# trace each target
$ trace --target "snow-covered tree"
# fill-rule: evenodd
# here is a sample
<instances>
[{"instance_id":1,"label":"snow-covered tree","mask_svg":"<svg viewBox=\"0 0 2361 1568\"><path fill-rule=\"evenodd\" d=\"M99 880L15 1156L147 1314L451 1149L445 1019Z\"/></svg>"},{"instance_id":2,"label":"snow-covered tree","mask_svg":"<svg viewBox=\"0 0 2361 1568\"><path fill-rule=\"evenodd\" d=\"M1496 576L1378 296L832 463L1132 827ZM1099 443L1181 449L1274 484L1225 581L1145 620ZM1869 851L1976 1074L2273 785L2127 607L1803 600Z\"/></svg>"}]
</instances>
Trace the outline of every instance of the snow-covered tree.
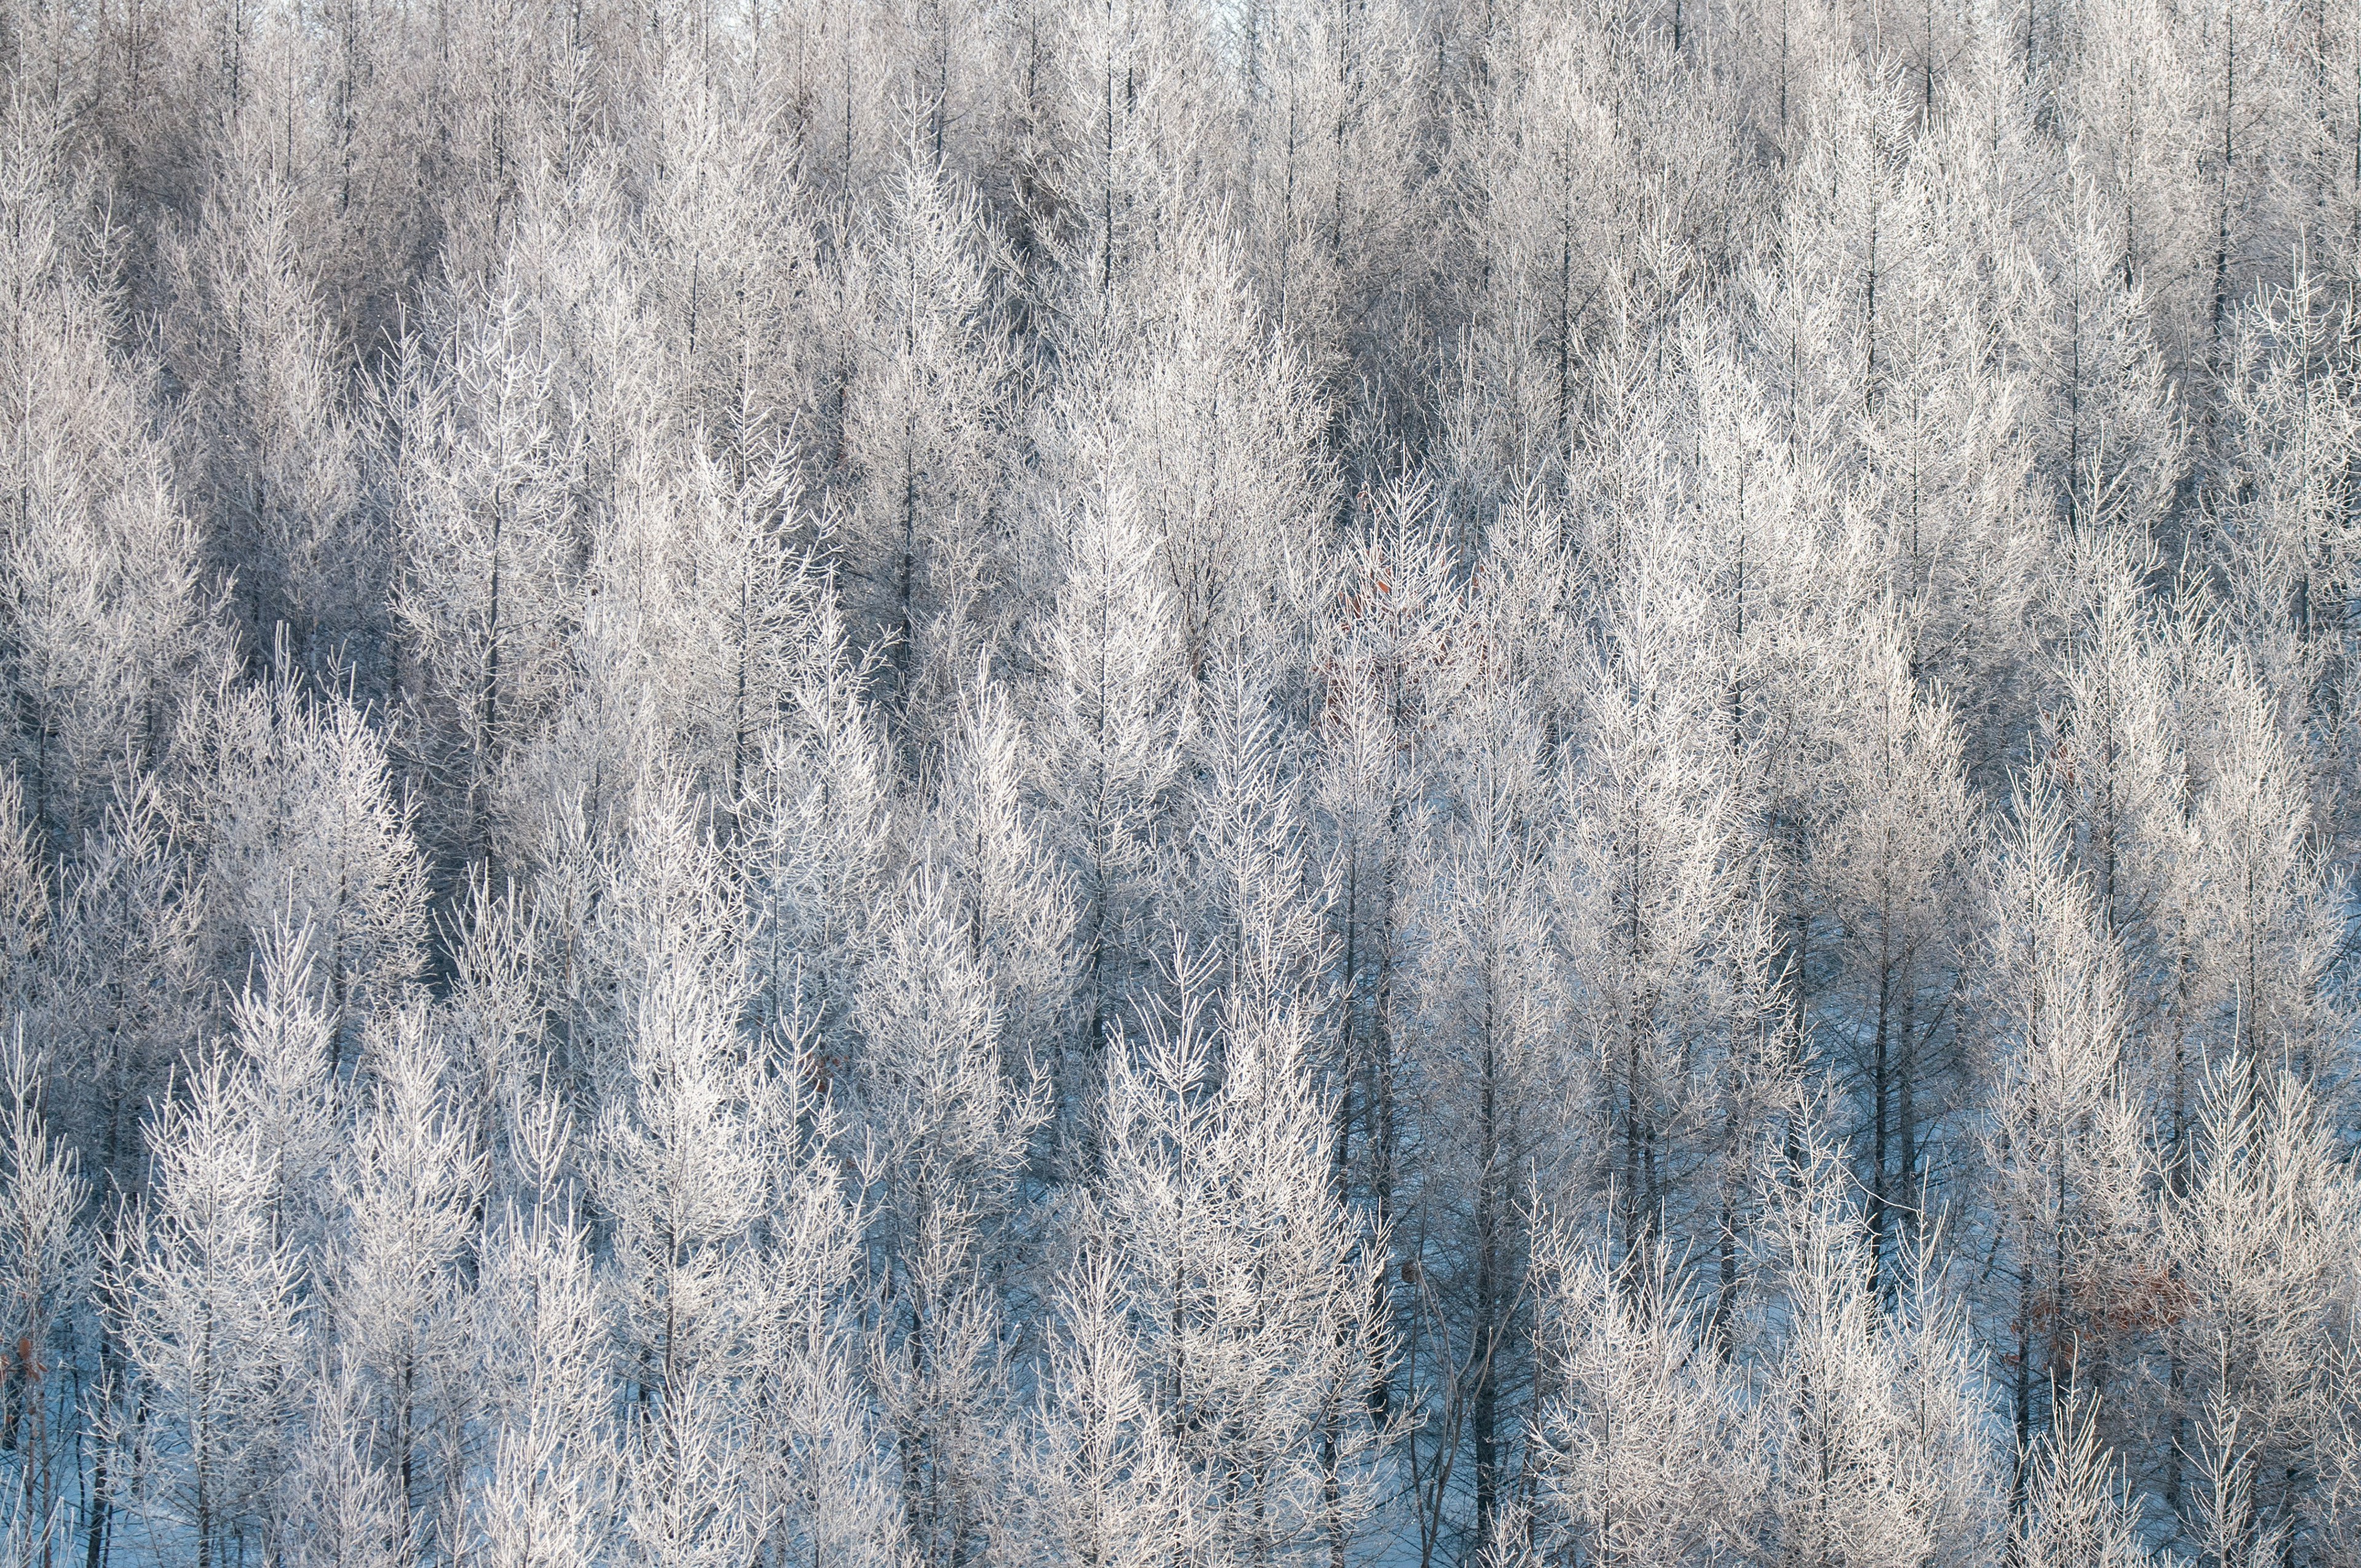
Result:
<instances>
[{"instance_id":1,"label":"snow-covered tree","mask_svg":"<svg viewBox=\"0 0 2361 1568\"><path fill-rule=\"evenodd\" d=\"M192 1067L184 1091L160 1105L148 1128L154 1164L146 1200L115 1229L105 1255L106 1289L125 1365L138 1376L138 1403L117 1409L107 1439L118 1452L115 1473L126 1477L121 1501L203 1568L265 1546L276 1533L276 1495L302 1436L296 1419L304 1396L311 1326L302 1300L308 1283L309 1207L322 1195L295 1186L325 1164L319 1087L326 1070L324 1025L306 1024L281 982L246 1003L238 1038ZM312 1062L295 1059L308 1045Z\"/></svg>"},{"instance_id":2,"label":"snow-covered tree","mask_svg":"<svg viewBox=\"0 0 2361 1568\"><path fill-rule=\"evenodd\" d=\"M73 1149L52 1130L41 1104L42 1061L27 1047L20 1025L0 1058L0 1273L13 1282L0 1300L0 1343L7 1360L0 1376L0 1452L9 1455L7 1513L15 1557L28 1563L61 1550L69 1529L61 1494L72 1472L66 1465L80 1416L71 1377L75 1343L94 1270L87 1213L91 1190Z\"/></svg>"},{"instance_id":3,"label":"snow-covered tree","mask_svg":"<svg viewBox=\"0 0 2361 1568\"><path fill-rule=\"evenodd\" d=\"M1543 1333L1551 1340L1552 1387L1534 1415L1540 1455L1533 1544L1542 1551L1570 1551L1581 1561L1633 1565L1689 1564L1758 1552L1769 1457L1761 1421L1740 1372L1713 1349L1710 1323L1683 1296L1662 1255L1614 1266L1598 1247L1574 1245L1560 1237L1550 1265Z\"/></svg>"},{"instance_id":4,"label":"snow-covered tree","mask_svg":"<svg viewBox=\"0 0 2361 1568\"><path fill-rule=\"evenodd\" d=\"M913 123L883 203L862 242L862 334L845 414L844 461L851 471L849 529L838 547L845 553L845 579L884 642L899 700L918 735L935 728L927 714L951 702L978 656L997 640L991 609L1000 571L1000 471L1011 358L994 299L992 237L976 198L920 139Z\"/></svg>"},{"instance_id":5,"label":"snow-covered tree","mask_svg":"<svg viewBox=\"0 0 2361 1568\"><path fill-rule=\"evenodd\" d=\"M0 453L8 517L0 535L0 617L7 627L5 680L16 714L11 744L47 855L60 856L100 820L113 794L163 754L184 685L219 667L223 641L209 622L198 535L174 494L167 453L151 432L141 367L115 348L117 302L89 268L60 127L13 95L0 116L6 172L0 180L1 351L11 367L0 414L8 433Z\"/></svg>"},{"instance_id":6,"label":"snow-covered tree","mask_svg":"<svg viewBox=\"0 0 2361 1568\"><path fill-rule=\"evenodd\" d=\"M1178 1513L1167 1528L1211 1562L1244 1563L1346 1552L1376 1498L1377 1464L1392 1431L1367 1398L1374 1371L1384 1366L1389 1329L1376 1286L1384 1254L1330 1190L1330 1116L1306 1060L1311 1010L1291 1000L1215 991L1216 957L1175 943L1170 1008L1109 1047L1096 1251L1087 1226L1065 1293L1076 1315L1063 1332L1070 1353L1087 1359L1060 1377L1060 1392L1082 1409L1052 1409L1052 1439L1091 1465L1121 1464L1131 1473L1123 1490L1078 1515L1070 1499L1060 1511L1088 1544L1159 1523L1158 1509ZM1111 1310L1137 1325L1125 1333L1093 1324ZM1137 1386L1129 1395L1110 1384L1127 1361ZM1136 1428L1151 1421L1161 1440L1143 1442Z\"/></svg>"}]
</instances>

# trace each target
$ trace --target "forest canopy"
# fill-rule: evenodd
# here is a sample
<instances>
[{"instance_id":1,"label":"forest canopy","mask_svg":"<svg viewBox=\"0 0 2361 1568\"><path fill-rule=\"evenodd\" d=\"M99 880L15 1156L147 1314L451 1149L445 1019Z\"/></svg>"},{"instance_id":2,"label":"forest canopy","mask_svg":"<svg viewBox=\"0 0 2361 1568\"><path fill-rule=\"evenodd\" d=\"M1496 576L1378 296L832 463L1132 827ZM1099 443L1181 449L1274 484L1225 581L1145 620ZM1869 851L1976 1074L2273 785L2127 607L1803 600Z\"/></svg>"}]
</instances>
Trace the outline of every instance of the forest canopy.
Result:
<instances>
[{"instance_id":1,"label":"forest canopy","mask_svg":"<svg viewBox=\"0 0 2361 1568\"><path fill-rule=\"evenodd\" d=\"M2361 1011L2353 878L2361 826L2361 11L2301 0L0 0L0 1568L2361 1568Z\"/></svg>"}]
</instances>

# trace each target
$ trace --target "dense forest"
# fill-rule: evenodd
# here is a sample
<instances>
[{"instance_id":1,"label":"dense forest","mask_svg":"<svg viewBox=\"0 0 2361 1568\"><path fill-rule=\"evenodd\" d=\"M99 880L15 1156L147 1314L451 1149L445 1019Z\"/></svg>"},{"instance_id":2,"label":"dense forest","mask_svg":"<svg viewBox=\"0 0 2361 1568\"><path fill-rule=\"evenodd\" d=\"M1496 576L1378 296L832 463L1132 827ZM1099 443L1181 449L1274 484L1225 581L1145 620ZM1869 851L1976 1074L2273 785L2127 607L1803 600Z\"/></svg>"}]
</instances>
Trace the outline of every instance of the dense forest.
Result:
<instances>
[{"instance_id":1,"label":"dense forest","mask_svg":"<svg viewBox=\"0 0 2361 1568\"><path fill-rule=\"evenodd\" d=\"M9 1568L720 1567L2315 1568L2361 1554L2361 5L2294 0L0 0L0 1560Z\"/></svg>"}]
</instances>

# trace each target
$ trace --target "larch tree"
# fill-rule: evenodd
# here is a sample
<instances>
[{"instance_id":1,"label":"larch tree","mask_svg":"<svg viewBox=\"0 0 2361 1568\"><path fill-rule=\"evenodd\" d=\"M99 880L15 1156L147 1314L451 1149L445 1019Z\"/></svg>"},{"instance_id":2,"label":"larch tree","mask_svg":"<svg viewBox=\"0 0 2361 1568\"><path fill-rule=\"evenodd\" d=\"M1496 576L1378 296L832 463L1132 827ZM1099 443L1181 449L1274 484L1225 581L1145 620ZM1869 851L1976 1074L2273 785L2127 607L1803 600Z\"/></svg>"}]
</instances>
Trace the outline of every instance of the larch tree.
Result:
<instances>
[{"instance_id":1,"label":"larch tree","mask_svg":"<svg viewBox=\"0 0 2361 1568\"><path fill-rule=\"evenodd\" d=\"M1402 1366L1411 1405L1428 1418L1405 1440L1425 1550L1444 1550L1463 1535L1479 1551L1488 1544L1526 1470L1524 1427L1532 1395L1532 1204L1563 1191L1600 1135L1590 1101L1597 1068L1571 1041L1568 966L1557 947L1549 883L1556 804L1540 739L1516 696L1477 676L1461 685L1438 780L1451 792L1407 854L1411 888L1404 916L1411 959L1390 1025L1404 1035L1400 1084L1407 1149L1396 1238L1410 1302Z\"/></svg>"},{"instance_id":2,"label":"larch tree","mask_svg":"<svg viewBox=\"0 0 2361 1568\"><path fill-rule=\"evenodd\" d=\"M454 301L449 351L437 364L421 344L407 345L386 416L397 451L404 566L395 595L402 641L404 695L423 711L418 732L437 792L437 845L467 860L483 857L490 842L498 771L563 692L562 634L580 610L571 589L581 565L571 490L577 459L569 414L556 398L552 356L513 280L496 280L479 303Z\"/></svg>"},{"instance_id":3,"label":"larch tree","mask_svg":"<svg viewBox=\"0 0 2361 1568\"><path fill-rule=\"evenodd\" d=\"M419 1550L449 1549L465 1535L463 1510L467 1431L476 1405L467 1339L471 1305L466 1270L479 1242L478 1227L488 1171L467 1112L456 1100L448 1044L423 1000L413 1000L376 1022L362 1067L365 1101L355 1118L351 1146L333 1175L341 1215L325 1274L338 1334L330 1379L346 1401L354 1464L367 1467L386 1500L390 1533Z\"/></svg>"},{"instance_id":4,"label":"larch tree","mask_svg":"<svg viewBox=\"0 0 2361 1568\"><path fill-rule=\"evenodd\" d=\"M217 952L246 953L282 925L307 932L335 1021L338 1058L357 1053L365 1026L391 1011L425 961L427 886L422 858L411 833L412 809L391 782L384 741L350 700L307 695L284 660L271 684L221 689L192 702L181 741L185 755L199 761L184 811L191 850L202 855L203 903L216 923L207 935Z\"/></svg>"},{"instance_id":5,"label":"larch tree","mask_svg":"<svg viewBox=\"0 0 2361 1568\"><path fill-rule=\"evenodd\" d=\"M139 1376L143 1408L113 1410L104 1439L118 1451L123 1506L146 1522L159 1542L207 1568L269 1543L280 1516L275 1496L297 1444L313 1328L305 1302L317 1264L330 1113L325 1096L327 1020L303 1000L301 976L280 964L242 1002L237 1036L191 1067L186 1089L154 1113L149 1198L113 1231L104 1254L106 1294L125 1365Z\"/></svg>"},{"instance_id":6,"label":"larch tree","mask_svg":"<svg viewBox=\"0 0 2361 1568\"><path fill-rule=\"evenodd\" d=\"M1328 908L1338 964L1339 1154L1348 1190L1366 1203L1378 1224L1390 1225L1403 1168L1404 1055L1399 988L1409 983L1414 858L1423 824L1418 809L1427 738L1450 700L1449 652L1463 606L1432 510L1433 488L1422 474L1403 474L1356 509L1361 535L1348 549L1333 640L1323 667L1321 748L1309 785L1334 894Z\"/></svg>"},{"instance_id":7,"label":"larch tree","mask_svg":"<svg viewBox=\"0 0 2361 1568\"><path fill-rule=\"evenodd\" d=\"M1817 848L1811 874L1823 887L1843 976L1829 988L1844 993L1840 1025L1850 1037L1844 1070L1867 1102L1860 1117L1874 1273L1927 1224L1923 1160L1938 1155L1938 1124L1965 1099L1967 1076L1960 1019L1971 941L1976 820L1961 765L1961 736L1947 704L1919 693L1912 677L1915 654L1892 620L1872 626L1858 654L1863 690L1852 709L1862 721L1839 737L1838 777L1848 781Z\"/></svg>"},{"instance_id":8,"label":"larch tree","mask_svg":"<svg viewBox=\"0 0 2361 1568\"><path fill-rule=\"evenodd\" d=\"M1782 1552L1810 1560L1852 1563L1971 1563L1988 1561L2004 1536L2004 1449L1969 1337L1966 1315L1938 1281L1921 1275L1888 1301L1872 1290L1868 1265L1873 1241L1834 1160L1808 1131L1779 1157L1772 1178L1782 1189L1768 1204L1769 1296L1784 1309L1771 1318L1770 1412L1777 1463L1765 1505Z\"/></svg>"},{"instance_id":9,"label":"larch tree","mask_svg":"<svg viewBox=\"0 0 2361 1568\"><path fill-rule=\"evenodd\" d=\"M1129 490L1117 489L1085 506L1062 541L1055 609L1038 633L1044 676L1035 693L1035 720L1058 762L1042 781L1057 847L1074 881L1079 977L1073 1059L1060 1070L1065 1133L1085 1144L1093 1137L1087 1106L1096 1099L1109 1041L1131 1011L1149 961L1148 934L1158 900L1154 878L1168 799L1192 721L1180 630L1171 598L1153 570L1156 540Z\"/></svg>"},{"instance_id":10,"label":"larch tree","mask_svg":"<svg viewBox=\"0 0 2361 1568\"><path fill-rule=\"evenodd\" d=\"M1213 1563L1257 1563L1345 1552L1376 1497L1374 1465L1394 1431L1371 1417L1367 1382L1389 1331L1373 1286L1383 1255L1330 1190L1329 1113L1309 1073L1309 1010L1215 983L1217 959L1175 938L1169 1009L1117 1036L1108 1054L1101 1189L1113 1279L1138 1326L1131 1355L1144 1417L1160 1430L1163 1463L1141 1475L1150 1506L1166 1485L1177 1490L1180 1536ZM1082 1430L1087 1453L1107 1440L1113 1392L1091 1378L1075 1389L1094 1407ZM1179 1474L1159 1486L1165 1464ZM1098 1292L1084 1277L1083 1301Z\"/></svg>"},{"instance_id":11,"label":"larch tree","mask_svg":"<svg viewBox=\"0 0 2361 1568\"><path fill-rule=\"evenodd\" d=\"M616 1464L614 1400L605 1356L612 1301L594 1272L590 1236L577 1210L572 1125L557 1100L539 1095L511 1100L506 1109L523 1182L486 1226L478 1288L470 1304L490 1453L486 1475L470 1489L460 1554L505 1568L571 1568L602 1560L609 1539Z\"/></svg>"},{"instance_id":12,"label":"larch tree","mask_svg":"<svg viewBox=\"0 0 2361 1568\"><path fill-rule=\"evenodd\" d=\"M2177 1353L2170 1416L2188 1468L2166 1501L2176 1509L2179 1539L2215 1562L2255 1561L2302 1535L2314 1505L2312 1479L2333 1470L2338 1425L2330 1412L2340 1325L2350 1319L2350 1202L2314 1101L2299 1079L2263 1058L2240 1050L2210 1068L2190 1171L2161 1201L2160 1242L2182 1306L2164 1325Z\"/></svg>"},{"instance_id":13,"label":"larch tree","mask_svg":"<svg viewBox=\"0 0 2361 1568\"><path fill-rule=\"evenodd\" d=\"M2011 1546L2030 1568L2127 1568L2147 1559L2136 1514L2122 1493L2120 1475L2113 1456L2100 1445L2089 1406L2077 1404L2061 1412L2058 1424L2045 1439L2025 1508L2013 1523Z\"/></svg>"},{"instance_id":14,"label":"larch tree","mask_svg":"<svg viewBox=\"0 0 2361 1568\"><path fill-rule=\"evenodd\" d=\"M847 528L838 542L845 584L857 591L862 620L882 639L905 729L916 739L932 734L977 658L999 640L988 610L1002 567L1002 455L1012 366L991 275L997 245L978 199L921 139L914 121L892 176L892 199L871 220L859 249L863 323L846 407Z\"/></svg>"},{"instance_id":15,"label":"larch tree","mask_svg":"<svg viewBox=\"0 0 2361 1568\"><path fill-rule=\"evenodd\" d=\"M952 1565L975 1561L994 1540L1000 1480L1008 1471L1002 1445L1013 1417L1003 1302L1017 1184L1037 1132L1049 1115L1049 1080L1039 1066L1014 1080L1004 1070L1001 1007L991 970L962 938L959 913L930 867L919 866L901 893L862 973L853 1010L859 1047L841 1080L847 1147L862 1178L878 1322L872 1351L883 1413L895 1435L906 1541L925 1562Z\"/></svg>"},{"instance_id":16,"label":"larch tree","mask_svg":"<svg viewBox=\"0 0 2361 1568\"><path fill-rule=\"evenodd\" d=\"M2019 794L2013 828L1989 873L1993 901L1981 1008L1991 1032L1986 1068L1995 1080L1983 1135L1992 1194L1988 1221L2007 1263L1993 1275L2001 1295L1992 1310L2009 1325L2007 1373L2019 1453L2015 1489L2021 1494L2034 1442L2067 1403L2133 1373L2117 1325L2139 1320L2141 1289L2155 1284L2140 1271L2147 1158L2142 1110L2126 1092L2125 974L2121 945L2104 923L2098 890L2064 858L2068 819L2054 794L2037 783Z\"/></svg>"},{"instance_id":17,"label":"larch tree","mask_svg":"<svg viewBox=\"0 0 2361 1568\"><path fill-rule=\"evenodd\" d=\"M1071 878L1058 861L1038 794L1044 763L1025 730L1009 690L983 663L963 694L957 725L948 743L934 806L924 832L928 853L946 883L970 960L984 965L999 1007L1002 1072L1014 1083L1039 1069L1055 1069L1074 991L1073 934L1077 912Z\"/></svg>"},{"instance_id":18,"label":"larch tree","mask_svg":"<svg viewBox=\"0 0 2361 1568\"><path fill-rule=\"evenodd\" d=\"M383 521L366 489L362 434L346 405L344 367L315 285L308 275L302 191L269 126L243 117L231 131L223 173L191 236L170 258L176 296L168 331L168 366L183 389L184 478L202 486L193 499L205 520L214 566L233 587L250 660L269 659L283 625L298 666L325 677L338 665L366 676L373 692L386 690L384 609L391 558Z\"/></svg>"},{"instance_id":19,"label":"larch tree","mask_svg":"<svg viewBox=\"0 0 2361 1568\"><path fill-rule=\"evenodd\" d=\"M26 1044L19 1023L0 1065L0 1263L12 1284L1 1307L0 1341L8 1360L0 1382L0 1450L12 1455L7 1534L12 1555L28 1563L60 1552L71 1527L60 1506L70 1447L81 1435L82 1412L70 1373L95 1265L89 1223L91 1187L73 1148L52 1129L40 1102L44 1063Z\"/></svg>"},{"instance_id":20,"label":"larch tree","mask_svg":"<svg viewBox=\"0 0 2361 1568\"><path fill-rule=\"evenodd\" d=\"M1539 1451L1531 1542L1538 1552L1570 1551L1582 1561L1639 1568L1668 1568L1760 1552L1768 1460L1762 1420L1749 1398L1742 1373L1715 1351L1710 1322L1685 1295L1662 1255L1611 1264L1603 1249L1560 1235L1550 1244L1543 1332L1552 1342L1552 1387L1534 1413Z\"/></svg>"},{"instance_id":21,"label":"larch tree","mask_svg":"<svg viewBox=\"0 0 2361 1568\"><path fill-rule=\"evenodd\" d=\"M0 273L8 364L5 488L8 515L0 541L0 613L8 626L5 675L18 719L15 756L47 855L60 857L99 821L114 791L155 763L167 745L184 685L218 668L224 645L209 621L199 536L173 492L167 453L149 430L142 367L115 347L116 302L87 268L60 127L37 119L29 104L12 98L0 128L7 147Z\"/></svg>"}]
</instances>

